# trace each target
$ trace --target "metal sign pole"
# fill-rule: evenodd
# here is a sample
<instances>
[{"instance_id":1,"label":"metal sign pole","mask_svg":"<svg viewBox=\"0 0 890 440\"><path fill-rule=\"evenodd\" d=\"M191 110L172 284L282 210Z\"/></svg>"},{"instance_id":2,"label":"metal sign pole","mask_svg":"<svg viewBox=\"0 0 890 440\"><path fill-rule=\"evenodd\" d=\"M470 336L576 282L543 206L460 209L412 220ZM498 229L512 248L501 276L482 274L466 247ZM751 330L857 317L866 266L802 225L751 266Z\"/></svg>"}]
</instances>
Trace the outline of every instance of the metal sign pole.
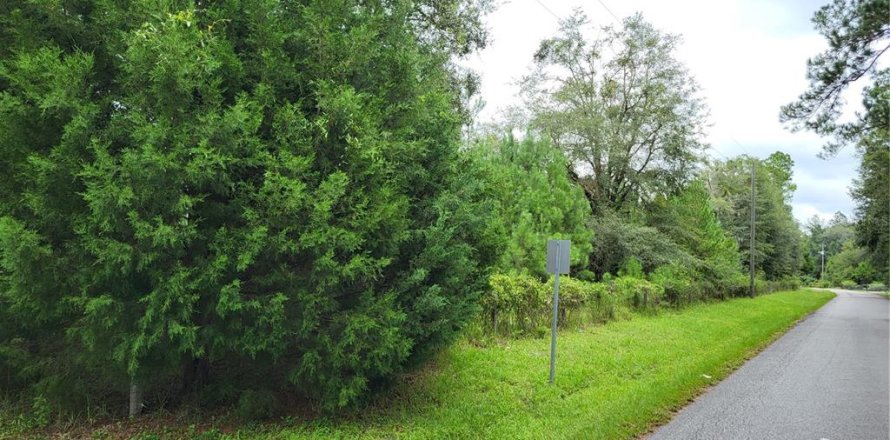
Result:
<instances>
[{"instance_id":1,"label":"metal sign pole","mask_svg":"<svg viewBox=\"0 0 890 440\"><path fill-rule=\"evenodd\" d=\"M549 382L550 384L554 383L555 373L556 340L557 334L558 307L559 297L559 283L560 271L558 259L556 264L557 264L554 283L553 306L552 328L551 345L550 368ZM559 243L557 243L557 254L559 254Z\"/></svg>"},{"instance_id":2,"label":"metal sign pole","mask_svg":"<svg viewBox=\"0 0 890 440\"><path fill-rule=\"evenodd\" d=\"M552 327L551 332L551 347L549 383L553 384L555 376L555 367L556 345L558 316L559 298L559 282L560 274L568 274L570 265L570 240L549 240L547 244L547 257L546 268L547 272L555 275L554 282Z\"/></svg>"}]
</instances>

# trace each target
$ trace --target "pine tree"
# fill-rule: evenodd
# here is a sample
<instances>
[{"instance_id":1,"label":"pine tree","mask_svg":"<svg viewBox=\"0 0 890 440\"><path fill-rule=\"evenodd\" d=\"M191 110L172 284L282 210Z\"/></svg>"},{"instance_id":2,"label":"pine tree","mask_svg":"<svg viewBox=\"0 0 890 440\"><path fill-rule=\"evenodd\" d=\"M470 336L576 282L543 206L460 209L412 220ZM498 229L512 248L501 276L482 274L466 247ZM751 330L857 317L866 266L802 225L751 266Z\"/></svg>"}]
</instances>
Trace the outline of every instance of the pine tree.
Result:
<instances>
[{"instance_id":1,"label":"pine tree","mask_svg":"<svg viewBox=\"0 0 890 440\"><path fill-rule=\"evenodd\" d=\"M527 272L546 278L545 261L542 257L548 239L559 238L572 240L571 261L576 268L585 268L592 248L592 233L588 225L591 215L591 207L581 187L570 178L568 161L561 151L545 140L529 135L521 141L509 136L504 139L485 139L469 148L467 154L469 165L464 169L474 169L479 175L479 179L485 182L489 200L493 200L497 207L496 221L506 238L506 247L497 264L497 269L502 272Z\"/></svg>"}]
</instances>

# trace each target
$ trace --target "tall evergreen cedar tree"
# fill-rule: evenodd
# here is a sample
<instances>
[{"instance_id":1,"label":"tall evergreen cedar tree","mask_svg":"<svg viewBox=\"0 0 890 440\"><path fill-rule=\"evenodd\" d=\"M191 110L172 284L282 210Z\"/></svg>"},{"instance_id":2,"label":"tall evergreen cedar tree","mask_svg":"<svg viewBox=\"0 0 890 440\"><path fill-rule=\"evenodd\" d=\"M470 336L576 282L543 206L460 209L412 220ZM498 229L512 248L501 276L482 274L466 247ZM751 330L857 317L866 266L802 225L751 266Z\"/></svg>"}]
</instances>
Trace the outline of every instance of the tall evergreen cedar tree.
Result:
<instances>
[{"instance_id":1,"label":"tall evergreen cedar tree","mask_svg":"<svg viewBox=\"0 0 890 440\"><path fill-rule=\"evenodd\" d=\"M486 36L479 23L485 3L457 1L124 0L91 0L36 2L11 0L0 3L0 273L0 367L4 386L70 394L71 398L123 399L131 383L142 387L146 395L181 380L185 391L206 382L271 389L287 385L331 408L347 406L450 340L473 314L489 268L501 254L477 186L461 177L456 163L464 115L461 103L472 83L450 60L482 46ZM221 389L223 398L239 391Z\"/></svg>"}]
</instances>

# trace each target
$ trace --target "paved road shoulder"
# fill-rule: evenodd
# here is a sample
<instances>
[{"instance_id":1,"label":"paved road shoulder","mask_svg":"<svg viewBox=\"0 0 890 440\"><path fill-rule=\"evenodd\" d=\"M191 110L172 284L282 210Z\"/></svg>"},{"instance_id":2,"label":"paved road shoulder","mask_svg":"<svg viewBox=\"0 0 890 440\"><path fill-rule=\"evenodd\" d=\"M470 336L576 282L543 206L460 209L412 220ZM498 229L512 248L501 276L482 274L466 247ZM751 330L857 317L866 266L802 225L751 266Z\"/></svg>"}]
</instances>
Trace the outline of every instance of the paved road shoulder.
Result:
<instances>
[{"instance_id":1,"label":"paved road shoulder","mask_svg":"<svg viewBox=\"0 0 890 440\"><path fill-rule=\"evenodd\" d=\"M651 435L649 439L746 439L763 438L786 439L890 439L890 372L889 361L890 330L889 301L878 295L832 289L838 296L796 326L757 356L683 410L669 423Z\"/></svg>"}]
</instances>

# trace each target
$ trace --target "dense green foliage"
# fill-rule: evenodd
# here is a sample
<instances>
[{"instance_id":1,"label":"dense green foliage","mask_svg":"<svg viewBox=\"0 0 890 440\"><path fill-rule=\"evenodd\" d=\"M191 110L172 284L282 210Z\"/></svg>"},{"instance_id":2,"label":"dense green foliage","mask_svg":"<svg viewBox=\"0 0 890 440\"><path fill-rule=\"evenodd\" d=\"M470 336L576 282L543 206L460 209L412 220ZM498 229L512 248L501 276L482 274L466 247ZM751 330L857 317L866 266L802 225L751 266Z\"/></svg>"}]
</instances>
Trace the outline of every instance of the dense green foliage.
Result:
<instances>
[{"instance_id":1,"label":"dense green foliage","mask_svg":"<svg viewBox=\"0 0 890 440\"><path fill-rule=\"evenodd\" d=\"M563 278L562 326L581 326L643 311L747 294L750 164L756 167L758 293L794 287L799 266L813 259L814 231L802 261L800 234L790 212L792 158L779 152L761 161L744 157L710 165L703 162L704 108L691 75L676 58L677 37L663 33L636 15L587 42L584 16L564 22L559 35L542 42L523 89L530 100L522 138L477 136L461 144L477 79L453 61L485 45L486 33L481 21L489 1L218 0L61 0L54 2L13 1L0 4L0 244L0 390L30 402L41 416L109 404L118 415L128 391L143 392L150 407L183 402L236 405L244 419L270 415L285 396L336 410L359 402L453 341L467 325L502 336L541 334L547 330L552 298L543 256L548 238L572 240L571 277ZM830 265L844 281L877 274L858 246ZM876 201L873 188L887 181L879 168L869 168L860 199ZM860 224L862 244L871 249L887 238ZM882 137L876 137L872 165L879 167ZM862 218L884 214L863 208Z\"/></svg>"},{"instance_id":2,"label":"dense green foliage","mask_svg":"<svg viewBox=\"0 0 890 440\"><path fill-rule=\"evenodd\" d=\"M828 286L863 287L883 285L887 285L885 269L879 264L875 264L872 252L866 247L861 246L857 241L856 224L847 219L843 214L838 213L825 225L816 216L807 223L806 246L808 256L816 262L805 273L810 280L820 280L820 285ZM824 245L825 260L824 277L822 273L821 250Z\"/></svg>"},{"instance_id":3,"label":"dense green foliage","mask_svg":"<svg viewBox=\"0 0 890 440\"><path fill-rule=\"evenodd\" d=\"M802 263L800 250L801 233L788 205L790 194L786 191L790 188L791 160L783 153L775 153L767 159L761 160L745 157L715 163L708 171L709 186L720 221L739 244L744 267L748 267L751 256L750 236L751 228L751 175L753 166L755 177L754 195L756 215L755 227L754 260L758 271L762 271L767 279L780 279L784 277L797 276Z\"/></svg>"},{"instance_id":4,"label":"dense green foliage","mask_svg":"<svg viewBox=\"0 0 890 440\"><path fill-rule=\"evenodd\" d=\"M12 1L0 5L0 149L3 179L0 194L0 365L7 386L30 384L36 393L66 393L85 403L92 392L120 400L131 382L151 392L181 381L185 391L207 382L221 385L217 394L228 401L243 387L279 387L287 384L333 408L353 403L374 386L450 340L473 314L501 242L488 235L488 212L477 186L458 177L458 144L463 118L460 107L461 83L449 59L482 43L461 17L478 7L470 2L238 1L137 0L125 2L93 0L50 2Z\"/></svg>"},{"instance_id":5,"label":"dense green foliage","mask_svg":"<svg viewBox=\"0 0 890 440\"><path fill-rule=\"evenodd\" d=\"M748 295L749 279L743 276L721 279L714 282L692 279L671 271L672 266L664 266L647 277L628 274L613 278L608 276L601 282L590 282L564 277L560 279L559 324L561 328L576 328L609 321L616 318L628 316L632 312L655 311L665 308L674 308L708 300L717 300ZM543 336L548 332L552 313L553 279L545 281L526 275L508 275L498 274L491 277L491 288L482 299L483 312L479 324L487 334L512 336L523 335ZM756 280L757 293L764 294L784 290L793 290L800 287L800 282L794 278L777 281Z\"/></svg>"},{"instance_id":6,"label":"dense green foliage","mask_svg":"<svg viewBox=\"0 0 890 440\"><path fill-rule=\"evenodd\" d=\"M486 198L495 204L492 222L506 234L506 247L496 267L499 272L528 272L541 277L545 276L545 262L540 256L549 238L570 239L573 244L571 251L571 262L574 267L585 268L591 249L591 232L588 226L591 214L591 208L582 190L569 177L567 159L546 141L529 136L519 142L511 136L504 139L489 138L478 141L464 152L467 166L463 167L463 172L484 183Z\"/></svg>"},{"instance_id":7,"label":"dense green foliage","mask_svg":"<svg viewBox=\"0 0 890 440\"><path fill-rule=\"evenodd\" d=\"M562 277L560 283L560 326L567 327L607 321L619 316L623 316L631 309L644 309L648 307L657 307L664 293L662 288L645 280L631 277L621 277L608 282L592 283ZM548 332L552 313L553 281L543 282L536 278L522 275L494 275L491 279L491 291L483 298L484 326L491 334L508 335L526 334L542 336Z\"/></svg>"},{"instance_id":8,"label":"dense green foliage","mask_svg":"<svg viewBox=\"0 0 890 440\"><path fill-rule=\"evenodd\" d=\"M890 91L890 69L880 63L881 58L890 48L890 0L834 0L818 10L812 19L816 28L827 40L828 48L822 53L808 60L807 73L810 85L798 100L782 108L781 119L796 129L806 128L820 134L833 136L833 140L825 146L824 157L830 157L846 145L854 144L861 159L858 178L854 183L852 194L857 203L857 240L868 252L867 258L885 284L890 283L890 188ZM853 118L842 118L844 101L842 94L853 83L861 80L866 82L863 92L863 112L857 112Z\"/></svg>"},{"instance_id":9,"label":"dense green foliage","mask_svg":"<svg viewBox=\"0 0 890 440\"><path fill-rule=\"evenodd\" d=\"M629 259L633 258L640 262L644 271L652 271L659 267L675 264L691 268L696 267L697 261L689 252L657 228L645 225L642 220L620 215L612 211L604 211L593 219L591 226L594 232L593 245L595 251L591 256L591 270L599 279L606 274L616 274Z\"/></svg>"},{"instance_id":10,"label":"dense green foliage","mask_svg":"<svg viewBox=\"0 0 890 440\"><path fill-rule=\"evenodd\" d=\"M648 222L660 230L695 258L693 266L687 268L694 277L714 281L731 278L737 274L740 262L738 244L724 228L718 218L705 184L701 181L695 181L678 194L657 200L651 210ZM679 266L685 262L673 260L673 266Z\"/></svg>"},{"instance_id":11,"label":"dense green foliage","mask_svg":"<svg viewBox=\"0 0 890 440\"><path fill-rule=\"evenodd\" d=\"M856 212L858 219L856 226L857 238L858 243L869 251L870 263L874 266L885 285L890 285L890 69L886 69L877 76L875 84L867 93L864 101L869 129L867 133L863 135L858 144L862 157L859 170L859 177L855 180L853 189L851 193L857 204Z\"/></svg>"}]
</instances>

